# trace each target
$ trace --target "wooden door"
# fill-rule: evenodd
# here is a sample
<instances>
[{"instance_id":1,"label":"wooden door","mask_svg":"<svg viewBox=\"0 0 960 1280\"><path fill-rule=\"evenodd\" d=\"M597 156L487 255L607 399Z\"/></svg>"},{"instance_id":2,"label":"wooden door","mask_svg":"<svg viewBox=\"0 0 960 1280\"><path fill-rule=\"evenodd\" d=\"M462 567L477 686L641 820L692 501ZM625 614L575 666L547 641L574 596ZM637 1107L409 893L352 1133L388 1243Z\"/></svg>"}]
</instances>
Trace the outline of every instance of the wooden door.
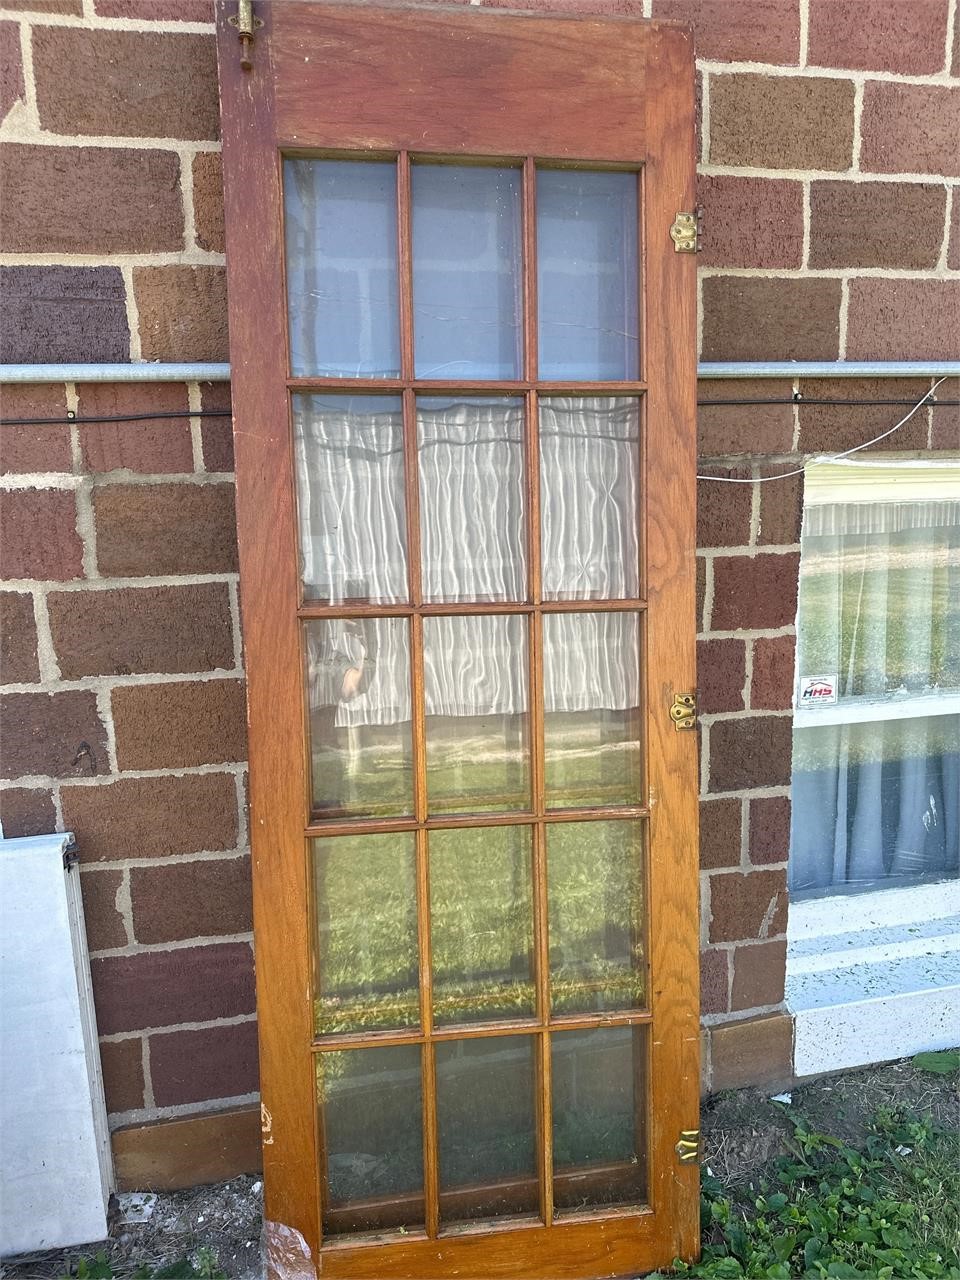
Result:
<instances>
[{"instance_id":1,"label":"wooden door","mask_svg":"<svg viewBox=\"0 0 960 1280\"><path fill-rule=\"evenodd\" d=\"M698 1167L678 1158L680 1131L697 1128L699 1047L696 735L676 730L670 705L694 686L695 258L675 251L669 228L693 202L693 53L687 30L638 20L514 14L476 9L338 7L287 1L256 5L258 26L244 67L231 2L218 5L242 615L248 682L256 946L268 1250L274 1275L355 1277L592 1277L634 1274L698 1250Z\"/></svg>"}]
</instances>

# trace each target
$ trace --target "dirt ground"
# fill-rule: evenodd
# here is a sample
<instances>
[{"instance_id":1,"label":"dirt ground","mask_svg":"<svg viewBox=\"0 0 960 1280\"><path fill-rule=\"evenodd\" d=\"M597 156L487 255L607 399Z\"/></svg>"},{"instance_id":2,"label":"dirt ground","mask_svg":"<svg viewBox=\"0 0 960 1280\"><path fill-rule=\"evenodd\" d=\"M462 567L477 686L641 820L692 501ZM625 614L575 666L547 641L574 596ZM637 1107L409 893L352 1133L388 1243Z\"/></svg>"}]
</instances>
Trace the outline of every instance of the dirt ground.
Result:
<instances>
[{"instance_id":1,"label":"dirt ground","mask_svg":"<svg viewBox=\"0 0 960 1280\"><path fill-rule=\"evenodd\" d=\"M115 1213L109 1240L98 1245L15 1258L0 1266L0 1280L46 1280L75 1274L78 1257L92 1258L102 1248L117 1280L128 1280L140 1266L156 1270L205 1247L215 1254L220 1268L233 1280L261 1280L260 1245L262 1182L246 1176L220 1184L160 1195L148 1223L126 1226ZM938 1127L960 1130L960 1098L955 1081L915 1069L908 1061L815 1080L791 1091L789 1107L803 1112L812 1127L855 1143L865 1136L870 1119L881 1105L931 1117ZM706 1167L728 1187L746 1186L761 1178L772 1160L785 1152L784 1140L792 1131L783 1107L758 1090L744 1090L711 1097L704 1105L702 1117Z\"/></svg>"}]
</instances>

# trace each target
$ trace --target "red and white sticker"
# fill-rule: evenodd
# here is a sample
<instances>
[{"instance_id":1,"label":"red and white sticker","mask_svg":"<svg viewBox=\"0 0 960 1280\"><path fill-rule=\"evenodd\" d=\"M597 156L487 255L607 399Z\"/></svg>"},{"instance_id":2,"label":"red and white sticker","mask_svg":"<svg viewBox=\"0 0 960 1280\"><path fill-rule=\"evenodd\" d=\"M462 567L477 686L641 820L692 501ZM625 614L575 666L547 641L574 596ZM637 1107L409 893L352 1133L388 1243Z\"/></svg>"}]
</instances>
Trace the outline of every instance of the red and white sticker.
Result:
<instances>
[{"instance_id":1,"label":"red and white sticker","mask_svg":"<svg viewBox=\"0 0 960 1280\"><path fill-rule=\"evenodd\" d=\"M837 686L838 682L836 674L802 677L799 684L798 706L803 707L835 705L838 700Z\"/></svg>"}]
</instances>

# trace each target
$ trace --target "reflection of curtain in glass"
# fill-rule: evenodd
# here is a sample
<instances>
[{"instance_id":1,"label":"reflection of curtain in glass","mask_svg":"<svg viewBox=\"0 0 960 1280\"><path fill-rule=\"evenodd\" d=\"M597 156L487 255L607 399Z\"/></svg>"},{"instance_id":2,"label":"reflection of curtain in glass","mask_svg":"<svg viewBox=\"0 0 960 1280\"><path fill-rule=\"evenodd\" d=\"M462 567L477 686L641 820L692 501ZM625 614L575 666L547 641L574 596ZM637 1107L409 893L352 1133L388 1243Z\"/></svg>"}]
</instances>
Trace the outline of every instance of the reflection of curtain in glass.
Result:
<instances>
[{"instance_id":1,"label":"reflection of curtain in glass","mask_svg":"<svg viewBox=\"0 0 960 1280\"><path fill-rule=\"evenodd\" d=\"M807 507L804 518L798 633L798 676L837 676L841 721L844 707L858 708L848 722L798 727L794 735L793 812L790 875L793 890L813 890L858 883L896 883L911 879L960 874L960 714L938 714L937 697L960 693L960 501L815 503ZM907 707L909 699L925 699Z\"/></svg>"}]
</instances>

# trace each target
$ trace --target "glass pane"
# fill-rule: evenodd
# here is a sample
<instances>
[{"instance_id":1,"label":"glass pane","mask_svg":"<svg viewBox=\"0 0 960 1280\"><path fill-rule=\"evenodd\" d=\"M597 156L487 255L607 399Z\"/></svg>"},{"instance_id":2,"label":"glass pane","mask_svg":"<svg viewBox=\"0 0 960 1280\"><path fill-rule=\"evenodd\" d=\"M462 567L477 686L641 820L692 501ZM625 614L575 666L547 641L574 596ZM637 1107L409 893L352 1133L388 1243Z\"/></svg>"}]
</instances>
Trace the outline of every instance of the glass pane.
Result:
<instances>
[{"instance_id":1,"label":"glass pane","mask_svg":"<svg viewBox=\"0 0 960 1280\"><path fill-rule=\"evenodd\" d=\"M530 805L528 696L527 619L522 615L467 616L427 617L423 619L428 809L433 813L525 809Z\"/></svg>"},{"instance_id":2,"label":"glass pane","mask_svg":"<svg viewBox=\"0 0 960 1280\"><path fill-rule=\"evenodd\" d=\"M323 1231L332 1234L423 1226L424 1220L421 1092L421 1049L416 1044L321 1053L317 1060L317 1082L320 1117L320 1143L326 1162Z\"/></svg>"},{"instance_id":3,"label":"glass pane","mask_svg":"<svg viewBox=\"0 0 960 1280\"><path fill-rule=\"evenodd\" d=\"M420 488L420 512L424 599L428 601L517 601L527 598L526 584L523 402L518 399L426 399L417 400Z\"/></svg>"},{"instance_id":4,"label":"glass pane","mask_svg":"<svg viewBox=\"0 0 960 1280\"><path fill-rule=\"evenodd\" d=\"M415 1026L419 1024L416 869L414 836L411 832L385 835L342 836L312 841L316 932L315 1029L318 1034Z\"/></svg>"},{"instance_id":5,"label":"glass pane","mask_svg":"<svg viewBox=\"0 0 960 1280\"><path fill-rule=\"evenodd\" d=\"M645 1089L646 1028L640 1027L620 1027L558 1033L551 1035L554 1178L554 1202L557 1210L581 1210L613 1204L642 1203L646 1198Z\"/></svg>"},{"instance_id":6,"label":"glass pane","mask_svg":"<svg viewBox=\"0 0 960 1280\"><path fill-rule=\"evenodd\" d=\"M414 165L412 172L413 293L416 376L423 378L510 379L520 377L521 343L521 175L520 170L439 165Z\"/></svg>"},{"instance_id":7,"label":"glass pane","mask_svg":"<svg viewBox=\"0 0 960 1280\"><path fill-rule=\"evenodd\" d=\"M435 1047L439 1153L440 1216L446 1221L471 1219L537 1211L539 1198L536 1156L534 1037L519 1035L437 1043Z\"/></svg>"},{"instance_id":8,"label":"glass pane","mask_svg":"<svg viewBox=\"0 0 960 1280\"><path fill-rule=\"evenodd\" d=\"M289 159L284 161L284 183L290 367L294 376L396 377L400 374L399 341L398 262L396 171L393 163Z\"/></svg>"},{"instance_id":9,"label":"glass pane","mask_svg":"<svg viewBox=\"0 0 960 1280\"><path fill-rule=\"evenodd\" d=\"M554 1015L645 1007L643 831L641 822L600 821L555 824L546 827L551 1006Z\"/></svg>"},{"instance_id":10,"label":"glass pane","mask_svg":"<svg viewBox=\"0 0 960 1280\"><path fill-rule=\"evenodd\" d=\"M431 832L429 839L434 1018L440 1024L529 1016L535 1012L533 961L532 845L530 828L517 826Z\"/></svg>"},{"instance_id":11,"label":"glass pane","mask_svg":"<svg viewBox=\"0 0 960 1280\"><path fill-rule=\"evenodd\" d=\"M305 599L330 603L357 602L393 603L408 599L402 410L399 397L345 397L298 395L293 397L294 448L297 479L301 566Z\"/></svg>"},{"instance_id":12,"label":"glass pane","mask_svg":"<svg viewBox=\"0 0 960 1280\"><path fill-rule=\"evenodd\" d=\"M407 815L413 811L411 735L409 623L404 619L367 618L358 620L316 620L305 624L306 656L314 815L319 817Z\"/></svg>"},{"instance_id":13,"label":"glass pane","mask_svg":"<svg viewBox=\"0 0 960 1280\"><path fill-rule=\"evenodd\" d=\"M544 597L566 599L637 598L640 593L639 549L640 457L639 400L631 398L549 398L540 400L541 513L542 579Z\"/></svg>"},{"instance_id":14,"label":"glass pane","mask_svg":"<svg viewBox=\"0 0 960 1280\"><path fill-rule=\"evenodd\" d=\"M539 371L541 379L633 380L638 376L639 343L638 180L637 173L540 170L537 176Z\"/></svg>"},{"instance_id":15,"label":"glass pane","mask_svg":"<svg viewBox=\"0 0 960 1280\"><path fill-rule=\"evenodd\" d=\"M548 808L641 804L640 621L636 613L544 614L543 619L544 681L545 800Z\"/></svg>"}]
</instances>

